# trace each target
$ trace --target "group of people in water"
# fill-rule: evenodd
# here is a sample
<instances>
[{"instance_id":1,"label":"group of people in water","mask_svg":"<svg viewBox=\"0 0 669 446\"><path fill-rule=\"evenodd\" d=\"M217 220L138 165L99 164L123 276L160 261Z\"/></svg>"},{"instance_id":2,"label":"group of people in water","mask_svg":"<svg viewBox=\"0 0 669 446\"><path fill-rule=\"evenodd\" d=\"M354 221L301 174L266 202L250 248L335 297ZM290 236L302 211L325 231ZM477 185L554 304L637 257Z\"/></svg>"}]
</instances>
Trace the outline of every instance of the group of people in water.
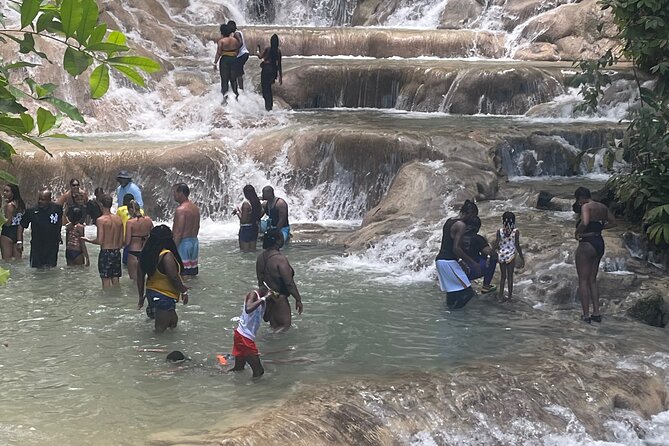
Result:
<instances>
[{"instance_id":1,"label":"group of people in water","mask_svg":"<svg viewBox=\"0 0 669 446\"><path fill-rule=\"evenodd\" d=\"M177 204L171 229L165 225L154 226L152 219L144 213L141 190L126 170L117 174L117 211L112 213L113 198L100 187L90 199L78 179L70 180L68 189L54 201L50 190L39 191L36 207L27 208L17 185L7 184L3 190L4 204L0 248L3 260L18 260L22 258L24 229L31 228L30 266L37 268L57 266L63 224L65 228L65 258L68 266L90 265L87 243L99 244L98 268L103 290L118 285L124 263L130 278L136 282L138 294L138 309L146 308L147 315L153 320L156 333L177 326L176 304L181 301L186 305L189 300L187 279L198 275L200 212L198 206L189 199L190 189L184 182L172 186L172 196ZM284 330L291 326L291 308L287 298L293 295L298 313L303 311L300 293L294 281L294 272L288 260L280 250L291 235L286 200L275 196L272 186L263 187L261 200L252 184L243 187L244 201L232 211L240 219L239 244L241 252L255 252L258 237L263 232L263 251L256 260L256 276L259 287L246 295L242 314L234 336L233 355L236 359L233 370L241 370L247 362L252 368L254 377L264 374L254 338L263 318L276 331ZM85 224L96 225L96 238L85 237Z\"/></svg>"},{"instance_id":2,"label":"group of people in water","mask_svg":"<svg viewBox=\"0 0 669 446\"><path fill-rule=\"evenodd\" d=\"M243 33L237 27L235 21L229 21L225 24L220 24L220 30L221 36L217 42L217 49L214 61L214 69L219 71L221 82L221 91L225 100L229 87L238 99L240 89L244 90L244 67L250 56ZM255 55L260 59L261 75L261 89L267 111L271 111L273 107L273 97L272 86L277 79L280 86L282 82L282 59L278 35L273 34L270 39L270 46L261 51L261 45L257 45Z\"/></svg>"},{"instance_id":3,"label":"group of people in water","mask_svg":"<svg viewBox=\"0 0 669 446\"><path fill-rule=\"evenodd\" d=\"M436 258L436 267L440 289L448 294L446 302L449 309L463 308L475 294L471 281L482 277L483 283L480 290L483 294L496 291L496 287L491 283L498 263L501 277L497 298L501 302L512 301L514 272L516 265L523 269L525 260L520 241L520 232L516 225L515 213L505 212L502 216L502 225L496 232L496 238L491 247L484 237L478 234L481 226L481 221L478 216L478 206L472 201L468 200L462 205L458 218L450 218L444 223L440 250ZM574 212L580 215L576 225L575 235L578 245L575 254L575 261L579 284L578 290L583 312L581 319L587 323L595 322L600 323L602 319L599 308L599 292L596 280L600 263L605 251L604 242L601 231L616 226L615 217L607 206L592 199L591 193L587 188L579 187L575 192ZM504 292L505 286L509 287L507 296Z\"/></svg>"}]
</instances>

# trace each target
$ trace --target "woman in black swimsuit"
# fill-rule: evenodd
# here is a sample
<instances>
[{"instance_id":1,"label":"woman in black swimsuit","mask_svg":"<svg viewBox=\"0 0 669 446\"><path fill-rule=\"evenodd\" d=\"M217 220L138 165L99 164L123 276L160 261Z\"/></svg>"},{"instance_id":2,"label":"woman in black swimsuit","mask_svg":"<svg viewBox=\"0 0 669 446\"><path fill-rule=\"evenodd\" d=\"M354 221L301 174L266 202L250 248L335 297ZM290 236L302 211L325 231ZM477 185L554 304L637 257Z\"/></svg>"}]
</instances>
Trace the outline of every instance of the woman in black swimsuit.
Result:
<instances>
[{"instance_id":1,"label":"woman in black swimsuit","mask_svg":"<svg viewBox=\"0 0 669 446\"><path fill-rule=\"evenodd\" d=\"M602 321L599 309L599 292L596 280L599 269L599 265L605 250L604 241L601 235L601 231L616 226L615 219L608 207L601 203L592 200L590 191L586 188L580 186L575 192L576 203L575 208L580 205L581 218L577 225L575 237L579 242L575 255L575 260L579 283L578 292L581 302L583 311L582 320L588 323ZM592 315L590 315L590 304L592 304Z\"/></svg>"},{"instance_id":2,"label":"woman in black swimsuit","mask_svg":"<svg viewBox=\"0 0 669 446\"><path fill-rule=\"evenodd\" d=\"M129 219L126 224L125 243L128 248L128 274L131 280L135 280L139 260L139 256L150 233L154 225L150 217L143 215L142 211L137 202L131 200L128 205Z\"/></svg>"},{"instance_id":3,"label":"woman in black swimsuit","mask_svg":"<svg viewBox=\"0 0 669 446\"><path fill-rule=\"evenodd\" d=\"M302 314L303 308L300 294L294 281L294 271L287 259L279 250L284 244L282 231L278 229L271 229L264 236L263 245L264 251L258 255L256 262L256 271L259 289L269 291L263 320L270 323L270 327L277 331L282 331L290 327L292 321L291 310L288 298L291 294L295 298L297 313Z\"/></svg>"},{"instance_id":4,"label":"woman in black swimsuit","mask_svg":"<svg viewBox=\"0 0 669 446\"><path fill-rule=\"evenodd\" d=\"M21 220L26 208L24 202L21 197L18 186L11 184L4 185L3 194L6 203L3 210L6 221L1 230L0 241L0 251L3 260L21 259L23 248L22 231L19 239L19 228Z\"/></svg>"}]
</instances>

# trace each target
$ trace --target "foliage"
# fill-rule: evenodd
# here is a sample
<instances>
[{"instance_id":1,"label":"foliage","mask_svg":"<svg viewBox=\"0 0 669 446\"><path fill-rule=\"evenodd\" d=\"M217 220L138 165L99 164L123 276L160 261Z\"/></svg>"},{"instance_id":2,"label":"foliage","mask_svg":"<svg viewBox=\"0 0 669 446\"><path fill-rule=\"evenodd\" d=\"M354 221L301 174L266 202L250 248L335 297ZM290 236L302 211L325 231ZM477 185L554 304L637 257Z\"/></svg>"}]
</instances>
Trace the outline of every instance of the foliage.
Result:
<instances>
[{"instance_id":1,"label":"foliage","mask_svg":"<svg viewBox=\"0 0 669 446\"><path fill-rule=\"evenodd\" d=\"M39 84L30 75L31 70L38 70L42 64L30 62L37 58L43 63L55 64L39 47L40 42L50 40L65 48L62 63L63 69L72 77L80 76L92 68L88 74L91 99L98 99L108 91L110 79L110 70L117 72L137 85L144 86L144 79L140 72L151 73L160 70L160 65L149 58L129 55L125 35L119 31L108 29L106 24L100 22L98 5L95 0L25 0L10 2L20 15L20 23L13 28L6 28L4 14L0 11L0 44L7 44L13 41L17 46L17 59L8 63L0 59L0 132L10 137L25 141L48 153L47 148L36 138L41 137L67 137L54 131L65 117L83 123L84 118L75 106L55 96L58 86L51 83ZM11 162L12 156L16 153L8 138L4 137L0 139L0 160ZM16 178L0 169L0 180L16 183Z\"/></svg>"},{"instance_id":2,"label":"foliage","mask_svg":"<svg viewBox=\"0 0 669 446\"><path fill-rule=\"evenodd\" d=\"M643 220L647 227L646 235L656 246L669 247L669 164L669 0L601 0L602 9L611 11L613 19L619 30L619 36L623 45L619 55L609 51L598 60L582 61L578 63L581 70L575 81L581 85L581 92L584 98L583 108L594 110L604 89L611 81L610 76L603 70L613 66L623 58L632 61L641 106L630 114L624 138L617 142L615 149L622 150L624 159L629 163L629 169L613 175L609 185L624 206L628 218L639 221Z\"/></svg>"}]
</instances>

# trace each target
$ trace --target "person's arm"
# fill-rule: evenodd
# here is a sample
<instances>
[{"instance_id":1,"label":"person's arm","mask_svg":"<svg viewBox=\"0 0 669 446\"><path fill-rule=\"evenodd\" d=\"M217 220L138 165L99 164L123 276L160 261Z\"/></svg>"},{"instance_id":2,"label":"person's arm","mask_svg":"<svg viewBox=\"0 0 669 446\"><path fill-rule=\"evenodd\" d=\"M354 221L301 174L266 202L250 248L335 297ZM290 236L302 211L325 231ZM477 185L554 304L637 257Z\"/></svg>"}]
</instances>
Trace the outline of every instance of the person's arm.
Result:
<instances>
[{"instance_id":1,"label":"person's arm","mask_svg":"<svg viewBox=\"0 0 669 446\"><path fill-rule=\"evenodd\" d=\"M300 294L294 281L293 275L293 271L287 259L285 257L278 262L278 267L279 273L286 287L290 294L295 298L296 304L296 308L299 314L301 314L303 310L303 306Z\"/></svg>"},{"instance_id":2,"label":"person's arm","mask_svg":"<svg viewBox=\"0 0 669 446\"><path fill-rule=\"evenodd\" d=\"M66 192L59 196L55 201L56 204L63 206L66 202L70 194L70 191L66 191Z\"/></svg>"},{"instance_id":3,"label":"person's arm","mask_svg":"<svg viewBox=\"0 0 669 446\"><path fill-rule=\"evenodd\" d=\"M466 231L466 226L464 222L458 221L451 226L451 235L453 239L453 253L465 262L465 266L467 266L471 273L475 275L480 275L480 266L464 251L462 247L464 235Z\"/></svg>"},{"instance_id":4,"label":"person's arm","mask_svg":"<svg viewBox=\"0 0 669 446\"><path fill-rule=\"evenodd\" d=\"M59 206L58 214L59 216L58 225L59 243L63 245L62 235L63 215L63 207Z\"/></svg>"},{"instance_id":5,"label":"person's arm","mask_svg":"<svg viewBox=\"0 0 669 446\"><path fill-rule=\"evenodd\" d=\"M516 228L515 241L515 246L520 258L521 262L523 262L519 266L522 268L525 264L525 260L524 256L520 242L520 234L519 236L520 231Z\"/></svg>"},{"instance_id":6,"label":"person's arm","mask_svg":"<svg viewBox=\"0 0 669 446\"><path fill-rule=\"evenodd\" d=\"M182 209L176 208L172 230L173 234L173 239L177 247L179 246L180 242L183 237L183 229L185 225L185 217L184 213Z\"/></svg>"},{"instance_id":7,"label":"person's arm","mask_svg":"<svg viewBox=\"0 0 669 446\"><path fill-rule=\"evenodd\" d=\"M145 273L141 266L141 262L137 262L136 277L136 283L139 297L138 302L138 309L141 309L143 306L145 298Z\"/></svg>"},{"instance_id":8,"label":"person's arm","mask_svg":"<svg viewBox=\"0 0 669 446\"><path fill-rule=\"evenodd\" d=\"M233 38L237 41L237 45L236 50L240 50L238 49L241 48L242 44L242 39L240 34L239 31L237 31L233 34Z\"/></svg>"},{"instance_id":9,"label":"person's arm","mask_svg":"<svg viewBox=\"0 0 669 446\"><path fill-rule=\"evenodd\" d=\"M131 242L133 230L132 231L133 226L134 225L130 224L133 219L131 219L126 223L125 236L124 246L129 246Z\"/></svg>"},{"instance_id":10,"label":"person's arm","mask_svg":"<svg viewBox=\"0 0 669 446\"><path fill-rule=\"evenodd\" d=\"M251 292L249 293L248 293L245 299L245 310L247 314L251 313L257 308L265 302L265 298L260 298L256 300L253 300L254 296L255 296L255 292Z\"/></svg>"},{"instance_id":11,"label":"person's arm","mask_svg":"<svg viewBox=\"0 0 669 446\"><path fill-rule=\"evenodd\" d=\"M244 201L241 206L239 212L237 212L237 215L241 222L242 221L248 221L249 218L252 210L251 204L246 201Z\"/></svg>"},{"instance_id":12,"label":"person's arm","mask_svg":"<svg viewBox=\"0 0 669 446\"><path fill-rule=\"evenodd\" d=\"M222 40L224 39L219 39L217 43L217 49L214 62L214 69L217 69L219 60L222 56L223 49L223 45Z\"/></svg>"},{"instance_id":13,"label":"person's arm","mask_svg":"<svg viewBox=\"0 0 669 446\"><path fill-rule=\"evenodd\" d=\"M282 51L278 50L278 58L277 62L278 70L278 79L279 85L282 85L282 57L281 52Z\"/></svg>"},{"instance_id":14,"label":"person's arm","mask_svg":"<svg viewBox=\"0 0 669 446\"><path fill-rule=\"evenodd\" d=\"M590 215L591 211L590 208L589 203L587 203L581 207L581 219L579 224L576 229L575 233L575 237L578 241L584 232L590 221Z\"/></svg>"},{"instance_id":15,"label":"person's arm","mask_svg":"<svg viewBox=\"0 0 669 446\"><path fill-rule=\"evenodd\" d=\"M288 225L288 207L287 202L283 199L279 199L281 200L277 202L276 207L278 215L277 223L278 227L284 227Z\"/></svg>"},{"instance_id":16,"label":"person's arm","mask_svg":"<svg viewBox=\"0 0 669 446\"><path fill-rule=\"evenodd\" d=\"M165 273L173 287L178 290L183 296L183 303L186 304L188 303L188 288L184 285L179 272L178 265L177 261L171 252L164 254L159 262L163 266Z\"/></svg>"},{"instance_id":17,"label":"person's arm","mask_svg":"<svg viewBox=\"0 0 669 446\"><path fill-rule=\"evenodd\" d=\"M6 203L4 209L4 216L6 220L5 225L11 224L13 218L15 213L15 206L14 204L10 202L11 203Z\"/></svg>"},{"instance_id":18,"label":"person's arm","mask_svg":"<svg viewBox=\"0 0 669 446\"><path fill-rule=\"evenodd\" d=\"M17 229L17 238L16 247L19 252L23 252L24 227L20 224ZM24 219L26 214L24 212L24 215L22 219Z\"/></svg>"},{"instance_id":19,"label":"person's arm","mask_svg":"<svg viewBox=\"0 0 669 446\"><path fill-rule=\"evenodd\" d=\"M258 287L261 289L266 290L266 286L264 284L264 260L263 255L264 254L260 253L257 258L256 263L256 274L258 283Z\"/></svg>"},{"instance_id":20,"label":"person's arm","mask_svg":"<svg viewBox=\"0 0 669 446\"><path fill-rule=\"evenodd\" d=\"M607 209L607 217L603 229L609 229L617 226L617 223L614 215L608 207Z\"/></svg>"},{"instance_id":21,"label":"person's arm","mask_svg":"<svg viewBox=\"0 0 669 446\"><path fill-rule=\"evenodd\" d=\"M79 224L78 230L79 234L79 245L82 252L84 256L85 262L85 266L90 266L90 261L86 243L81 240L81 239L85 234L84 227L80 225Z\"/></svg>"},{"instance_id":22,"label":"person's arm","mask_svg":"<svg viewBox=\"0 0 669 446\"><path fill-rule=\"evenodd\" d=\"M260 49L260 45L258 45L256 54L259 59L260 59L264 62L265 60L268 56L269 49L267 48L265 48L261 53Z\"/></svg>"}]
</instances>

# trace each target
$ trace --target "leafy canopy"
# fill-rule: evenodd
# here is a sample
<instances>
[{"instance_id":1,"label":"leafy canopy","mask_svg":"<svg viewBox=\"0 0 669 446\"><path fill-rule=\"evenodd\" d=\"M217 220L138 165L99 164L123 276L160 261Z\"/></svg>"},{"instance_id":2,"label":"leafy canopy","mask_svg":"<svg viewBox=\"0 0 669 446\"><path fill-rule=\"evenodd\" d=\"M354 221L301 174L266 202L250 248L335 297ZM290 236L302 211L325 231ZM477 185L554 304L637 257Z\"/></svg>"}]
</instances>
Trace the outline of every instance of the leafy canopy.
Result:
<instances>
[{"instance_id":1,"label":"leafy canopy","mask_svg":"<svg viewBox=\"0 0 669 446\"><path fill-rule=\"evenodd\" d=\"M63 69L73 78L85 73L91 68L88 78L91 98L97 99L103 96L109 88L110 71L117 72L138 86L144 86L145 82L141 72L152 73L161 69L160 65L150 58L126 54L131 50L126 44L126 35L116 30L112 30L99 20L99 9L95 0L25 0L9 2L20 15L20 24L10 28L6 26L5 15L0 11L0 44L16 43L18 52L14 61L0 60L0 159L11 163L11 158L16 153L7 136L25 141L48 153L46 148L36 137L67 137L54 131L65 117L85 124L84 119L77 107L55 96L57 86L51 83L39 84L28 74L29 70L38 69L42 65L21 60L35 54L45 63L55 63L43 52L39 51L39 42L46 38L65 47L62 63ZM7 172L0 170L0 180L16 183L16 179Z\"/></svg>"}]
</instances>

